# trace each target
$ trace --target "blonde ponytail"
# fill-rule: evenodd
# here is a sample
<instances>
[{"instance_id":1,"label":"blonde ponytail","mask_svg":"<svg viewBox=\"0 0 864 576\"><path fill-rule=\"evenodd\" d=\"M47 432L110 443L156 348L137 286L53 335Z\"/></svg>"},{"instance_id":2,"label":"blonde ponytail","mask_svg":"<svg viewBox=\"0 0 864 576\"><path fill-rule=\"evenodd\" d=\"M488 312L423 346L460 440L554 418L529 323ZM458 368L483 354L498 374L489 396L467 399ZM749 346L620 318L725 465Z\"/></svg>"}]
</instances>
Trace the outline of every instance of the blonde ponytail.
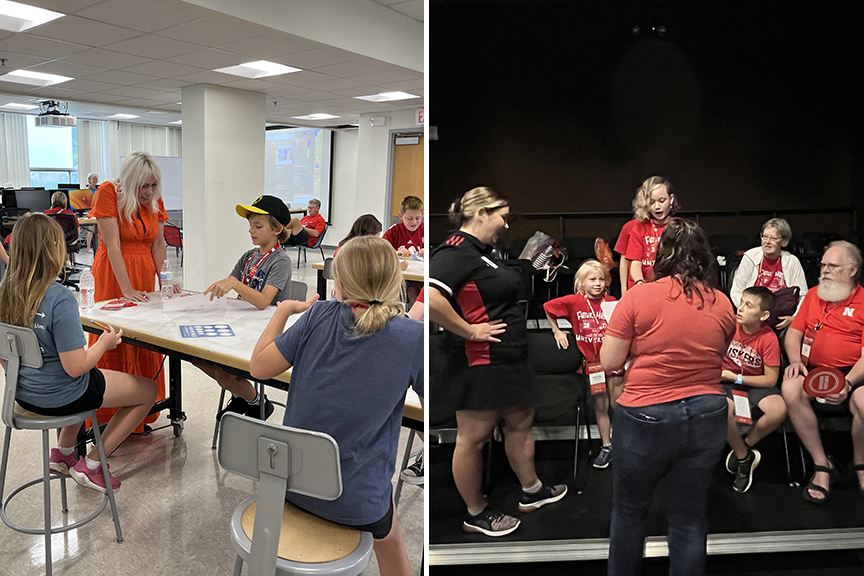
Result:
<instances>
[{"instance_id":1,"label":"blonde ponytail","mask_svg":"<svg viewBox=\"0 0 864 576\"><path fill-rule=\"evenodd\" d=\"M353 333L354 337L362 337L378 333L392 317L405 315L404 304L399 300L404 291L404 285L397 256L393 248L387 241L375 236L363 236L350 239L341 247L338 255L333 262L333 277L340 284L345 303L361 307L364 313L354 322Z\"/></svg>"}]
</instances>

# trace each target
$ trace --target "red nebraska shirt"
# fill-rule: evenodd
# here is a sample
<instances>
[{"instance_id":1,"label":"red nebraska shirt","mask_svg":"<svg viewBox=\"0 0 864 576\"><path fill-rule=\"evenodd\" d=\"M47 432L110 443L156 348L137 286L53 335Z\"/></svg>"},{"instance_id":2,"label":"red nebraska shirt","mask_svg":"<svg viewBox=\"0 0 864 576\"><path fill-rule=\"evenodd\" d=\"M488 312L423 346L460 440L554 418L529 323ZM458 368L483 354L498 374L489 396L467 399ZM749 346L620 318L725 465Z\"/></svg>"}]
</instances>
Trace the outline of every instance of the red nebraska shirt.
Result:
<instances>
[{"instance_id":1,"label":"red nebraska shirt","mask_svg":"<svg viewBox=\"0 0 864 576\"><path fill-rule=\"evenodd\" d=\"M864 345L864 288L858 284L850 297L838 303L828 303L818 297L818 285L808 291L794 320L790 327L803 333L813 332L814 340L809 357L809 365L816 366L848 367L853 365L861 358ZM820 330L812 331L818 323L823 324Z\"/></svg>"},{"instance_id":2,"label":"red nebraska shirt","mask_svg":"<svg viewBox=\"0 0 864 576\"><path fill-rule=\"evenodd\" d=\"M625 257L629 260L634 260L641 261L642 267L642 273L646 282L653 280L654 276L654 266L657 247L665 225L658 226L648 219L644 222L637 222L632 229L629 243Z\"/></svg>"},{"instance_id":3,"label":"red nebraska shirt","mask_svg":"<svg viewBox=\"0 0 864 576\"><path fill-rule=\"evenodd\" d=\"M613 313L606 330L606 335L629 341L632 363L627 372L625 390L618 402L624 406L637 407L669 402L696 395L724 393L720 381L722 360L736 329L735 316L729 299L719 290L703 290L704 304L695 293L689 302L679 283L668 276L657 281L638 285L624 295Z\"/></svg>"},{"instance_id":4,"label":"red nebraska shirt","mask_svg":"<svg viewBox=\"0 0 864 576\"><path fill-rule=\"evenodd\" d=\"M783 288L787 287L782 267L782 259L780 258L773 260L763 257L758 268L756 280L754 286L760 286L769 288L773 292Z\"/></svg>"},{"instance_id":5,"label":"red nebraska shirt","mask_svg":"<svg viewBox=\"0 0 864 576\"><path fill-rule=\"evenodd\" d=\"M417 229L413 233L409 232L403 222L398 222L393 225L383 234L383 238L391 244L397 250L401 247L407 248L414 246L417 251L424 248L423 238L424 234L424 225L422 222Z\"/></svg>"},{"instance_id":6,"label":"red nebraska shirt","mask_svg":"<svg viewBox=\"0 0 864 576\"><path fill-rule=\"evenodd\" d=\"M326 228L326 222L320 214L313 216L307 215L301 219L301 225L305 228L313 229L319 232L319 236ZM314 237L310 235L309 236L308 246L314 246L318 240L318 236Z\"/></svg>"},{"instance_id":7,"label":"red nebraska shirt","mask_svg":"<svg viewBox=\"0 0 864 576\"><path fill-rule=\"evenodd\" d=\"M601 309L601 301L616 301L614 297L607 295L601 299L590 299L582 294L574 294L550 300L543 305L546 313L554 318L565 318L571 324L577 345L587 361L592 362L598 358L607 324L607 320Z\"/></svg>"},{"instance_id":8,"label":"red nebraska shirt","mask_svg":"<svg viewBox=\"0 0 864 576\"><path fill-rule=\"evenodd\" d=\"M739 323L735 335L729 346L723 361L723 369L747 376L762 376L764 372L764 366L780 367L780 349L777 337L773 330L768 326L763 324L760 330L753 334L747 334Z\"/></svg>"}]
</instances>

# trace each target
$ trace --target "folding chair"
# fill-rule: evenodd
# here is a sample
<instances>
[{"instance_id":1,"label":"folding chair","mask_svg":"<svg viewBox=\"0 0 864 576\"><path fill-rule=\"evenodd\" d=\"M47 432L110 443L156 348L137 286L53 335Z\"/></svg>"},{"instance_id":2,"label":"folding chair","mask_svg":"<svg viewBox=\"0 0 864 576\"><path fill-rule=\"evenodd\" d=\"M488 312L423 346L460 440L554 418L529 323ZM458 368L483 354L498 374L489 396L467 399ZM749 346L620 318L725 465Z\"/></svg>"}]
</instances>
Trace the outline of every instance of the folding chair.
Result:
<instances>
[{"instance_id":1,"label":"folding chair","mask_svg":"<svg viewBox=\"0 0 864 576\"><path fill-rule=\"evenodd\" d=\"M304 263L306 260L306 249L319 249L323 261L325 258L322 246L323 239L328 229L325 224L325 228L318 236L314 245L298 245L298 255L297 259L298 269L300 268L300 262L301 250L302 252Z\"/></svg>"}]
</instances>

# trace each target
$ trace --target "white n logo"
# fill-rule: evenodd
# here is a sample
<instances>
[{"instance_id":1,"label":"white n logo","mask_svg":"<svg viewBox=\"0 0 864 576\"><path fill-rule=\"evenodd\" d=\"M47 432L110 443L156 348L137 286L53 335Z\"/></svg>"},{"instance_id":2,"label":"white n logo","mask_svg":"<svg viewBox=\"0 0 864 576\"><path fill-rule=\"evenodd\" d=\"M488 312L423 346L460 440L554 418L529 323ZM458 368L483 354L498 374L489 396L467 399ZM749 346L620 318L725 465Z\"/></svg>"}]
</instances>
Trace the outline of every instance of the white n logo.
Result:
<instances>
[{"instance_id":1,"label":"white n logo","mask_svg":"<svg viewBox=\"0 0 864 576\"><path fill-rule=\"evenodd\" d=\"M854 312L855 310L854 308L846 307L843 312L843 316L853 317Z\"/></svg>"}]
</instances>

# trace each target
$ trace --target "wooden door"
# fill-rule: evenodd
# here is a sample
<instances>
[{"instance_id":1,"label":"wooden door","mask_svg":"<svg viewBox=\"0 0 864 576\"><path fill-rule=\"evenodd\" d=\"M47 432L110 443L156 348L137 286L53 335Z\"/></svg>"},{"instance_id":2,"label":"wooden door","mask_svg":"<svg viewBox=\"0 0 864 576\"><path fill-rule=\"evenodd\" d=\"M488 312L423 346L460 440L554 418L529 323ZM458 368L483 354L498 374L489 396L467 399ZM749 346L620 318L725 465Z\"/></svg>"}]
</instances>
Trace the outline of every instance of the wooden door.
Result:
<instances>
[{"instance_id":1,"label":"wooden door","mask_svg":"<svg viewBox=\"0 0 864 576\"><path fill-rule=\"evenodd\" d=\"M418 197L425 202L424 193L424 152L425 146L423 132L415 133L395 134L392 179L390 221L383 223L385 231L394 221L394 215L397 222L402 199L406 196L411 195Z\"/></svg>"}]
</instances>

